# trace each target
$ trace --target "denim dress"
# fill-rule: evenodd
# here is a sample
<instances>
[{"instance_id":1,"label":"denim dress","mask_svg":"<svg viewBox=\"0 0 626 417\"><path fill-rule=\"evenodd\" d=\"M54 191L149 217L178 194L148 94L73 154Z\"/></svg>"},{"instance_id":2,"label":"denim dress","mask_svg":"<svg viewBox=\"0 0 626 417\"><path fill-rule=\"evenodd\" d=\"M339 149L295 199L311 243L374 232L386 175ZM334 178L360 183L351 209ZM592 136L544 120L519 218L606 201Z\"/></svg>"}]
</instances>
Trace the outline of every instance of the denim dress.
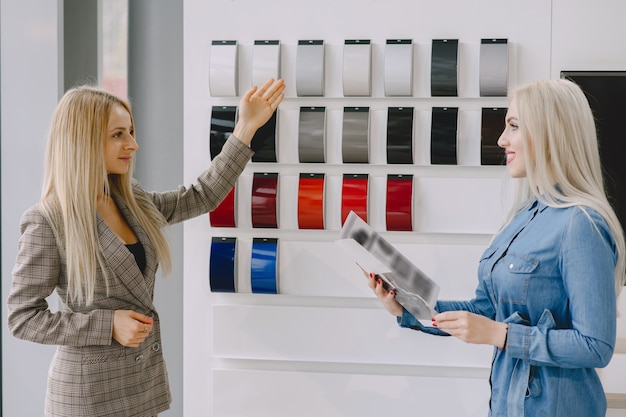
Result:
<instances>
[{"instance_id":1,"label":"denim dress","mask_svg":"<svg viewBox=\"0 0 626 417\"><path fill-rule=\"evenodd\" d=\"M489 416L494 417L548 416L555 417L599 417L605 415L607 406L605 394L595 368L605 367L612 357L616 336L616 300L614 274L617 257L617 250L612 234L602 217L592 209L579 207L553 208L535 200L519 213L510 224L497 235L482 256L478 268L478 285L474 298L469 301L438 301L436 311L464 310L509 324L505 349L494 349L490 380L491 392ZM425 328L405 310L398 321L401 326L441 335L446 334L435 328Z\"/></svg>"}]
</instances>

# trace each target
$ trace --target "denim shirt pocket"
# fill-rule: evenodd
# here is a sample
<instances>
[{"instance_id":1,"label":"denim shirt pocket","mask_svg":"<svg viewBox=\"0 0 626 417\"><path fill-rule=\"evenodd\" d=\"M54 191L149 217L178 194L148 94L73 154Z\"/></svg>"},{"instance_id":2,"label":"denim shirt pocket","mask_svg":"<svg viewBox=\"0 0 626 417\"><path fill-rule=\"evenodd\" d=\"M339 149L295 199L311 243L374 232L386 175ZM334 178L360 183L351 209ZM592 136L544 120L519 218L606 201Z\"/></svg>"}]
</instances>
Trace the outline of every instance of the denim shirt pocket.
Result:
<instances>
[{"instance_id":1,"label":"denim shirt pocket","mask_svg":"<svg viewBox=\"0 0 626 417\"><path fill-rule=\"evenodd\" d=\"M501 301L508 302L513 304L524 305L527 299L528 287L532 274L537 268L539 264L538 260L532 259L511 253L508 253L501 260L506 276L506 285L500 285L500 297Z\"/></svg>"}]
</instances>

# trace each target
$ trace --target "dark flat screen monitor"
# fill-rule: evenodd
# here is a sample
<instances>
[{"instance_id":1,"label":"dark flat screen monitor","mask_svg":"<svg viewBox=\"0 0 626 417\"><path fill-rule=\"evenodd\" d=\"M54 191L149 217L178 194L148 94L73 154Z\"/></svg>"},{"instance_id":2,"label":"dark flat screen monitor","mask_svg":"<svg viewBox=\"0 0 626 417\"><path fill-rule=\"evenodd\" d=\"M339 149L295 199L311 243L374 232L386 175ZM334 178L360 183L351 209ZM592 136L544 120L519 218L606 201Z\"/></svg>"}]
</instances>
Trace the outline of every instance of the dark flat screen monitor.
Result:
<instances>
[{"instance_id":1,"label":"dark flat screen monitor","mask_svg":"<svg viewBox=\"0 0 626 417\"><path fill-rule=\"evenodd\" d=\"M561 71L561 78L569 79L579 85L585 94L595 117L602 165L606 190L610 201L624 229L626 229L626 178L623 159L626 154L626 130L623 126L622 119L626 114L626 70L624 71Z\"/></svg>"}]
</instances>

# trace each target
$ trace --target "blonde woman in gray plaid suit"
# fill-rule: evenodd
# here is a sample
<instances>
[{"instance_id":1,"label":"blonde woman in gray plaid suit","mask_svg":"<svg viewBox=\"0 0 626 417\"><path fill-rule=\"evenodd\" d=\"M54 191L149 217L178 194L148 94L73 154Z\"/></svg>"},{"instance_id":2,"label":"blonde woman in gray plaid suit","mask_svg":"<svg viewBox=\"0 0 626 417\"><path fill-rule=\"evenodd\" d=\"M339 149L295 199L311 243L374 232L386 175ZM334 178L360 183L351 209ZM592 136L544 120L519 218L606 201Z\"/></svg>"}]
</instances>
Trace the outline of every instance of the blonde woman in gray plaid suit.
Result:
<instances>
[{"instance_id":1,"label":"blonde woman in gray plaid suit","mask_svg":"<svg viewBox=\"0 0 626 417\"><path fill-rule=\"evenodd\" d=\"M167 192L146 192L132 177L133 156L138 149L131 110L127 102L100 89L86 86L71 89L62 98L53 117L47 148L43 193L39 202L24 213L20 225L21 235L8 302L8 324L13 336L38 343L59 345L49 370L45 415L64 417L126 416L139 417L155 416L169 407L171 396L161 348L159 317L153 302L155 275L160 263L166 273L172 263L162 227L206 213L215 208L232 188L253 153L249 146L255 131L267 122L283 98L284 84L282 80L269 80L262 87L251 89L240 99L238 120L233 133L209 168L198 177L196 184ZM62 311L50 312L46 299L55 290L63 303Z\"/></svg>"}]
</instances>

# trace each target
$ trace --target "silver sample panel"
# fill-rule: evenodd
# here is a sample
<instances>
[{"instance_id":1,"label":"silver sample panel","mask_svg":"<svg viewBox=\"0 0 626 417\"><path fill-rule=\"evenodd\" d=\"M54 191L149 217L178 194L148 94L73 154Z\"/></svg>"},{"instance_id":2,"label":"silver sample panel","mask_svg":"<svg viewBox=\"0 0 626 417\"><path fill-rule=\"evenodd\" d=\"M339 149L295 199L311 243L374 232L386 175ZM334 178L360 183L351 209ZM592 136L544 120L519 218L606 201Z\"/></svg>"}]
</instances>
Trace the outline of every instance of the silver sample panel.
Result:
<instances>
[{"instance_id":1,"label":"silver sample panel","mask_svg":"<svg viewBox=\"0 0 626 417\"><path fill-rule=\"evenodd\" d=\"M324 96L324 77L325 53L323 40L302 40L298 42L296 61L296 94L299 96Z\"/></svg>"},{"instance_id":2,"label":"silver sample panel","mask_svg":"<svg viewBox=\"0 0 626 417\"><path fill-rule=\"evenodd\" d=\"M325 163L325 107L301 107L299 114L299 140L298 145L299 161L307 163Z\"/></svg>"},{"instance_id":3,"label":"silver sample panel","mask_svg":"<svg viewBox=\"0 0 626 417\"><path fill-rule=\"evenodd\" d=\"M509 67L508 46L507 39L482 39L480 47L480 69L479 82L480 96L506 96L508 91L508 79Z\"/></svg>"},{"instance_id":4,"label":"silver sample panel","mask_svg":"<svg viewBox=\"0 0 626 417\"><path fill-rule=\"evenodd\" d=\"M345 107L343 114L342 156L344 163L369 163L369 107Z\"/></svg>"}]
</instances>

